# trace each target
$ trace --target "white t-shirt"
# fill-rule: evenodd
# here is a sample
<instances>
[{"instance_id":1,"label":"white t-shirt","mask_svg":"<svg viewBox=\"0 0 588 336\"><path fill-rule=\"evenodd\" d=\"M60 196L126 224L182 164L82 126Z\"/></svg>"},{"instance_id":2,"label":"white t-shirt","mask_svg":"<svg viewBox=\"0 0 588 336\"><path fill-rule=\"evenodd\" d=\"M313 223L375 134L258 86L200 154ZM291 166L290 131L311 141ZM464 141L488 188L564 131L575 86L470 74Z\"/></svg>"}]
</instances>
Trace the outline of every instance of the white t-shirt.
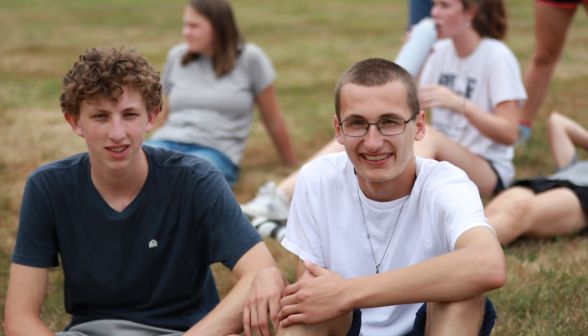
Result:
<instances>
[{"instance_id":1,"label":"white t-shirt","mask_svg":"<svg viewBox=\"0 0 588 336\"><path fill-rule=\"evenodd\" d=\"M402 205L406 201L388 250L380 267L380 273L406 267L454 251L457 238L467 230L479 226L489 227L485 218L478 190L463 171L451 164L416 157L417 177L409 197L389 202L378 202L370 200L360 191L360 196L376 260L380 262L391 236ZM286 235L282 242L284 247L304 260L309 259L314 263L340 274L346 278L374 275L376 270L358 198L357 180L353 166L346 153L342 152L321 157L304 166L298 178L289 216ZM412 329L416 312L422 303L362 309L362 322L361 335L404 335Z\"/></svg>"},{"instance_id":2,"label":"white t-shirt","mask_svg":"<svg viewBox=\"0 0 588 336\"><path fill-rule=\"evenodd\" d=\"M506 45L500 41L488 38L482 38L480 45L466 58L458 58L453 42L449 39L444 39L436 42L420 76L419 87L436 84L445 85L458 95L466 97L472 103L489 113L493 113L497 104L506 101L516 100L521 105L525 102L527 95L521 79L520 67L516 58ZM497 171L505 187L510 185L515 175L515 169L512 160L514 153L513 146L508 146L495 142L484 135L461 114L444 108L432 108L432 126L442 132L448 137L465 147L470 151L489 160Z\"/></svg>"}]
</instances>

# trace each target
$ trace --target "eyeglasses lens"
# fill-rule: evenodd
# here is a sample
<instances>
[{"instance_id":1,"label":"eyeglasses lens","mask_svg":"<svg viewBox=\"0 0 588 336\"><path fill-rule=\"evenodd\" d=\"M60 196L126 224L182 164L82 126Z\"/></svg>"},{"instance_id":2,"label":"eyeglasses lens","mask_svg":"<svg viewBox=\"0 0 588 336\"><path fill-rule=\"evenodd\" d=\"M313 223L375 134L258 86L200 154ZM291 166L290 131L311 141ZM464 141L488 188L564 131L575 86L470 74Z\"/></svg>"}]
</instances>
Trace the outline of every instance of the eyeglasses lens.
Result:
<instances>
[{"instance_id":1,"label":"eyeglasses lens","mask_svg":"<svg viewBox=\"0 0 588 336\"><path fill-rule=\"evenodd\" d=\"M389 119L382 119L378 121L378 127L380 131L383 135L396 135L404 132L405 124L404 120L395 118L391 118ZM368 126L368 122L364 120L347 120L342 123L343 133L348 136L362 136L366 134Z\"/></svg>"}]
</instances>

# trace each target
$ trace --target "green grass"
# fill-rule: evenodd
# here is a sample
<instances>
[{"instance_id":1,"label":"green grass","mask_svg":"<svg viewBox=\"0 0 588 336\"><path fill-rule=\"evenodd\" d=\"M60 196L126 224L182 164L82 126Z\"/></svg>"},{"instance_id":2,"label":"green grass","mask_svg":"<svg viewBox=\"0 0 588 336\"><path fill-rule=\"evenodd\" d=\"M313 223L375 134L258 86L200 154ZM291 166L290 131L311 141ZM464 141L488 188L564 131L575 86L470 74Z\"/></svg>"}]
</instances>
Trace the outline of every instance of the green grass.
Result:
<instances>
[{"instance_id":1,"label":"green grass","mask_svg":"<svg viewBox=\"0 0 588 336\"><path fill-rule=\"evenodd\" d=\"M76 1L0 0L0 137L0 307L0 334L3 334L3 314L10 258L15 242L22 191L28 174L42 164L85 150L84 142L73 134L61 115L58 102L61 78L86 48L96 46L116 47L122 45L140 49L156 69L162 69L168 49L182 40L180 33L184 1L128 0ZM278 73L276 85L279 100L300 158L306 159L333 137L333 88L340 74L355 62L368 57L394 58L400 47L406 21L407 0L331 0L317 1L233 0L239 26L247 39L263 48L273 61ZM489 294L500 314L494 335L582 335L588 330L588 296L586 292L588 272L588 239L584 235L544 241L522 240L507 248L508 282L503 288ZM571 27L565 51L555 73L549 93L541 110L529 147L516 150L515 164L519 178L550 173L554 165L548 145L544 120L550 111L557 110L588 126L588 20L581 9ZM256 119L242 165L242 178L234 190L237 200L248 201L264 181L286 177L293 169L282 166L261 123ZM533 24L533 4L523 0L510 0L508 4L511 18L509 35L506 41L518 58L524 71L534 47ZM62 330L70 319L63 310L63 279L60 269L52 269L42 319L54 331ZM290 282L294 279L296 258L274 241L268 241L269 249ZM220 265L213 266L221 295L226 295L236 278Z\"/></svg>"}]
</instances>

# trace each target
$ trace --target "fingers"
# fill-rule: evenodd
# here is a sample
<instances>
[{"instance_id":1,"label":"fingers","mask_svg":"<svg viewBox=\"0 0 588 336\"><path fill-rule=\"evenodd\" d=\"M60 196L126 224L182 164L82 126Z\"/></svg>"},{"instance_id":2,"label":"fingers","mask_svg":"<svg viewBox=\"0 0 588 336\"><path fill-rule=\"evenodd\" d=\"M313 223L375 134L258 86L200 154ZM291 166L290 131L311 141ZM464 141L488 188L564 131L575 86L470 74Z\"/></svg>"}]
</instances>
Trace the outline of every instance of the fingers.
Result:
<instances>
[{"instance_id":1,"label":"fingers","mask_svg":"<svg viewBox=\"0 0 588 336\"><path fill-rule=\"evenodd\" d=\"M320 272L322 269L321 267L313 263L308 259L307 259L303 261L306 268L310 273L316 277L319 276Z\"/></svg>"},{"instance_id":2,"label":"fingers","mask_svg":"<svg viewBox=\"0 0 588 336\"><path fill-rule=\"evenodd\" d=\"M299 323L305 323L305 320L304 315L300 314L294 314L296 315L291 315L284 319L280 322L280 327L285 328L291 325Z\"/></svg>"},{"instance_id":3,"label":"fingers","mask_svg":"<svg viewBox=\"0 0 588 336\"><path fill-rule=\"evenodd\" d=\"M251 320L251 324L250 328L254 331L256 335L262 335L260 332L259 327L258 310L254 308L256 308L257 307L252 307L252 309L250 309ZM246 330L248 330L247 327Z\"/></svg>"},{"instance_id":4,"label":"fingers","mask_svg":"<svg viewBox=\"0 0 588 336\"><path fill-rule=\"evenodd\" d=\"M267 306L267 302L264 301L262 304L258 305L258 323L257 328L254 329L256 333L256 335L265 336L271 336L271 333L268 318Z\"/></svg>"},{"instance_id":5,"label":"fingers","mask_svg":"<svg viewBox=\"0 0 588 336\"><path fill-rule=\"evenodd\" d=\"M299 305L293 304L294 305L282 306L282 307L278 314L278 320L282 321L287 318L291 315L300 313L300 310ZM281 321L280 323L282 326Z\"/></svg>"},{"instance_id":6,"label":"fingers","mask_svg":"<svg viewBox=\"0 0 588 336\"><path fill-rule=\"evenodd\" d=\"M243 318L244 332L246 336L252 336L251 333L251 322L250 318L251 318L249 305L246 304L244 307Z\"/></svg>"},{"instance_id":7,"label":"fingers","mask_svg":"<svg viewBox=\"0 0 588 336\"><path fill-rule=\"evenodd\" d=\"M284 295L286 297L299 291L300 285L299 283L295 283L291 285L289 285L285 288Z\"/></svg>"},{"instance_id":8,"label":"fingers","mask_svg":"<svg viewBox=\"0 0 588 336\"><path fill-rule=\"evenodd\" d=\"M277 330L278 322L279 324L278 314L281 308L280 301L280 297L276 297L275 299L273 298L270 299L269 304L270 314L270 318L273 324L275 330L276 328Z\"/></svg>"}]
</instances>

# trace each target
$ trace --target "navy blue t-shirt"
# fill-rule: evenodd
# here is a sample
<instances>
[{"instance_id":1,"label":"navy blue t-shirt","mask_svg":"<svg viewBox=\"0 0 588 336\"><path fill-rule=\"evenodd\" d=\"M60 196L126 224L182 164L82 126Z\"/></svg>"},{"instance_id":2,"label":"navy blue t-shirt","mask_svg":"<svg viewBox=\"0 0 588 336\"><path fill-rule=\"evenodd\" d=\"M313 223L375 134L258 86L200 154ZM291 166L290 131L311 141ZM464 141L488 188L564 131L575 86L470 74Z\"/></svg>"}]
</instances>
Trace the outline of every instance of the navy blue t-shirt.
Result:
<instances>
[{"instance_id":1,"label":"navy blue t-shirt","mask_svg":"<svg viewBox=\"0 0 588 336\"><path fill-rule=\"evenodd\" d=\"M16 245L11 262L34 267L47 268L58 265L58 253L61 257L65 277L64 294L66 312L73 315L69 328L74 325L99 319L120 319L183 332L198 322L219 303L219 297L209 265L218 261L231 269L248 250L262 240L241 210L221 173L208 161L178 152L144 146L149 164L149 172L143 188L132 202L121 212L115 211L104 201L91 180L89 154L84 153L40 167L28 179L23 197Z\"/></svg>"}]
</instances>

